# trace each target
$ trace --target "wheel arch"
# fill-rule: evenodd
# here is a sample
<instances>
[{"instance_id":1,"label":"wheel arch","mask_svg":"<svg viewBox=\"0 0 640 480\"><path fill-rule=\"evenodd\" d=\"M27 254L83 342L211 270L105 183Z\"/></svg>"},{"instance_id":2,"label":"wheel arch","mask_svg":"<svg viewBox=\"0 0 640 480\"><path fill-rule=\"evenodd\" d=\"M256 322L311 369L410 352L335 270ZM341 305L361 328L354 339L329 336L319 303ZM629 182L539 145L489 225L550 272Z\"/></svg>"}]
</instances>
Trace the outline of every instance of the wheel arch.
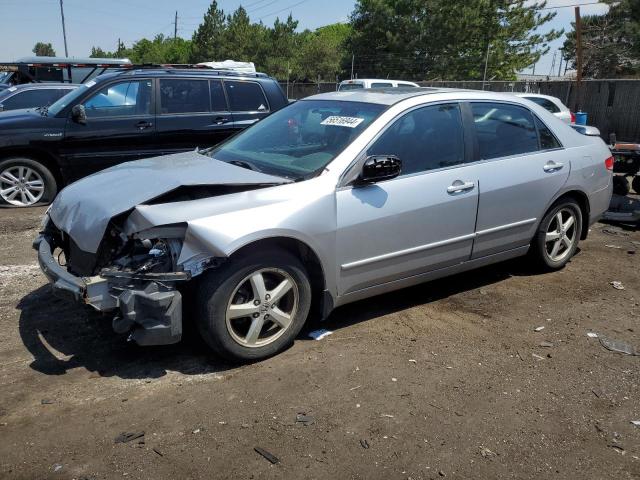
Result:
<instances>
[{"instance_id":1,"label":"wheel arch","mask_svg":"<svg viewBox=\"0 0 640 480\"><path fill-rule=\"evenodd\" d=\"M552 203L546 208L545 215L554 204L563 199L572 199L577 202L580 208L583 219L581 229L580 239L584 240L587 238L589 230L590 206L588 195L582 191L577 189L573 189L564 192L554 199Z\"/></svg>"},{"instance_id":2,"label":"wheel arch","mask_svg":"<svg viewBox=\"0 0 640 480\"><path fill-rule=\"evenodd\" d=\"M239 247L229 254L230 259L236 258L245 254L259 248L265 249L270 248L275 248L283 250L293 254L301 261L307 270L312 290L312 297L311 312L315 315L325 318L333 308L333 298L327 290L327 285L326 270L318 253L307 243L297 238L284 236L275 236L251 241Z\"/></svg>"},{"instance_id":3,"label":"wheel arch","mask_svg":"<svg viewBox=\"0 0 640 480\"><path fill-rule=\"evenodd\" d=\"M18 157L27 158L38 162L44 165L53 175L56 181L57 186L59 191L64 185L64 179L57 158L49 152L39 149L15 147L17 148L8 148L0 150L0 161L11 158Z\"/></svg>"}]
</instances>

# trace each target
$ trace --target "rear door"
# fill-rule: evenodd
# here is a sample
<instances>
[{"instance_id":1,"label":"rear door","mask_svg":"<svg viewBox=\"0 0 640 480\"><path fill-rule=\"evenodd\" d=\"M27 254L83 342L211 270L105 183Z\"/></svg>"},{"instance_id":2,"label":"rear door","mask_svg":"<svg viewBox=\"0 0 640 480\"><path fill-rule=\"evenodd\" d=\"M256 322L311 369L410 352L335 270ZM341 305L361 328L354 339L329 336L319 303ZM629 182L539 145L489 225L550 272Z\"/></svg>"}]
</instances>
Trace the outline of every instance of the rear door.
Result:
<instances>
[{"instance_id":1,"label":"rear door","mask_svg":"<svg viewBox=\"0 0 640 480\"><path fill-rule=\"evenodd\" d=\"M72 180L125 161L137 159L155 154L155 121L152 98L153 90L151 78L119 81L106 85L81 102L85 108L87 119L86 125L75 122L69 117L66 124L65 136L60 148L61 161Z\"/></svg>"},{"instance_id":2,"label":"rear door","mask_svg":"<svg viewBox=\"0 0 640 480\"><path fill-rule=\"evenodd\" d=\"M527 108L514 104L494 102L472 102L470 106L473 116L473 127L477 140L477 168L480 193L476 234L473 251L473 259L527 245L531 240L548 204L567 181L571 166L559 142L548 127Z\"/></svg>"},{"instance_id":3,"label":"rear door","mask_svg":"<svg viewBox=\"0 0 640 480\"><path fill-rule=\"evenodd\" d=\"M266 117L271 113L271 109L265 93L261 85L257 82L246 80L224 80L224 85L232 114L234 131L238 132Z\"/></svg>"},{"instance_id":4,"label":"rear door","mask_svg":"<svg viewBox=\"0 0 640 480\"><path fill-rule=\"evenodd\" d=\"M396 155L402 160L402 173L398 178L369 185L344 187L337 191L337 256L339 267L339 294L343 295L367 288L461 263L469 259L472 251L478 200L475 166L465 164L469 147L464 136L460 108L456 102L417 108L399 117L367 150L366 155Z\"/></svg>"},{"instance_id":5,"label":"rear door","mask_svg":"<svg viewBox=\"0 0 640 480\"><path fill-rule=\"evenodd\" d=\"M157 144L162 153L174 153L183 151L192 150L197 147L204 148L216 145L230 136L234 131L232 115L229 111L221 80L210 80L198 78L163 78L158 80L157 121Z\"/></svg>"}]
</instances>

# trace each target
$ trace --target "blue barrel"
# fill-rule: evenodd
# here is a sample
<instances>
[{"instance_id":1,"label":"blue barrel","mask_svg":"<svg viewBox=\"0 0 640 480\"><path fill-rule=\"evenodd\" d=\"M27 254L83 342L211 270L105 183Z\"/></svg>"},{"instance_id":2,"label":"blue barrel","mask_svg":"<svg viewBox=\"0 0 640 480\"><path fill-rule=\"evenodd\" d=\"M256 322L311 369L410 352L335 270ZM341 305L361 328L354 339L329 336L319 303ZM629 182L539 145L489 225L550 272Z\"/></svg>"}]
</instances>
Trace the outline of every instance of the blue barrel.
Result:
<instances>
[{"instance_id":1,"label":"blue barrel","mask_svg":"<svg viewBox=\"0 0 640 480\"><path fill-rule=\"evenodd\" d=\"M585 112L581 112L581 111L575 113L576 118L575 123L578 125L587 125L587 113Z\"/></svg>"}]
</instances>

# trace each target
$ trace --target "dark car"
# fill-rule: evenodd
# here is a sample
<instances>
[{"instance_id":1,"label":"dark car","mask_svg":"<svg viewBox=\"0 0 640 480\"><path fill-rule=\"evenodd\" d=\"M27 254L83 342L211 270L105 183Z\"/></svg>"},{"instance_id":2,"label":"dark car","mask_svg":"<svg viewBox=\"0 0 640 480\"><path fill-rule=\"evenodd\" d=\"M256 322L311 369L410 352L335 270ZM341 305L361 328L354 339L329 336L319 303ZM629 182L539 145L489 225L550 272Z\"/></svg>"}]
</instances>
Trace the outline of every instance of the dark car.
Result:
<instances>
[{"instance_id":1,"label":"dark car","mask_svg":"<svg viewBox=\"0 0 640 480\"><path fill-rule=\"evenodd\" d=\"M213 146L288 104L287 98L276 80L260 73L249 74L201 69L154 68L130 70L104 74L82 85L47 108L0 113L0 205L27 206L51 202L62 186L99 170L127 161Z\"/></svg>"},{"instance_id":2,"label":"dark car","mask_svg":"<svg viewBox=\"0 0 640 480\"><path fill-rule=\"evenodd\" d=\"M78 85L65 83L33 83L14 86L4 90L0 91L0 111L6 111L20 109L29 109L44 106L49 106L79 86Z\"/></svg>"}]
</instances>

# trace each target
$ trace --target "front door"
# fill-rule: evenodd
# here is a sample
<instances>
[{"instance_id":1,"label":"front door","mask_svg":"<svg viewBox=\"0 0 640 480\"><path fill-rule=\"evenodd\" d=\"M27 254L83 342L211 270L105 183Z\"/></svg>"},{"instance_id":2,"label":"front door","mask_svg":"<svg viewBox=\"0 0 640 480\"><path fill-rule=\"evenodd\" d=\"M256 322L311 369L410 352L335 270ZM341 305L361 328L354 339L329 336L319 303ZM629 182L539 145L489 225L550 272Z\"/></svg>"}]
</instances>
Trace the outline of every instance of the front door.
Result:
<instances>
[{"instance_id":1,"label":"front door","mask_svg":"<svg viewBox=\"0 0 640 480\"><path fill-rule=\"evenodd\" d=\"M234 133L233 118L228 108L221 80L214 80L187 78L159 79L158 111L157 120L158 147L165 154L210 147L218 144Z\"/></svg>"},{"instance_id":2,"label":"front door","mask_svg":"<svg viewBox=\"0 0 640 480\"><path fill-rule=\"evenodd\" d=\"M471 106L478 143L479 158L483 161L478 164L478 176L480 193L476 238L473 250L473 259L528 245L531 241L548 205L567 181L571 166L565 159L566 155L559 156L563 151L559 142L544 123L524 107L506 103L488 102L473 102Z\"/></svg>"},{"instance_id":3,"label":"front door","mask_svg":"<svg viewBox=\"0 0 640 480\"><path fill-rule=\"evenodd\" d=\"M467 158L460 108L458 104L443 104L418 108L400 117L367 149L366 155L396 155L402 160L402 173L398 178L366 186L350 186L337 190L337 254L339 270L338 293L343 295L374 286L460 263L470 259L473 242L478 200L475 165L464 165Z\"/></svg>"},{"instance_id":4,"label":"front door","mask_svg":"<svg viewBox=\"0 0 640 480\"><path fill-rule=\"evenodd\" d=\"M64 140L61 145L60 154L64 169L70 176L69 181L82 177L94 172L122 162L152 155L155 150L155 120L152 107L152 79L119 81L107 85L83 102L87 117L87 124L80 124L69 118L66 124Z\"/></svg>"}]
</instances>

